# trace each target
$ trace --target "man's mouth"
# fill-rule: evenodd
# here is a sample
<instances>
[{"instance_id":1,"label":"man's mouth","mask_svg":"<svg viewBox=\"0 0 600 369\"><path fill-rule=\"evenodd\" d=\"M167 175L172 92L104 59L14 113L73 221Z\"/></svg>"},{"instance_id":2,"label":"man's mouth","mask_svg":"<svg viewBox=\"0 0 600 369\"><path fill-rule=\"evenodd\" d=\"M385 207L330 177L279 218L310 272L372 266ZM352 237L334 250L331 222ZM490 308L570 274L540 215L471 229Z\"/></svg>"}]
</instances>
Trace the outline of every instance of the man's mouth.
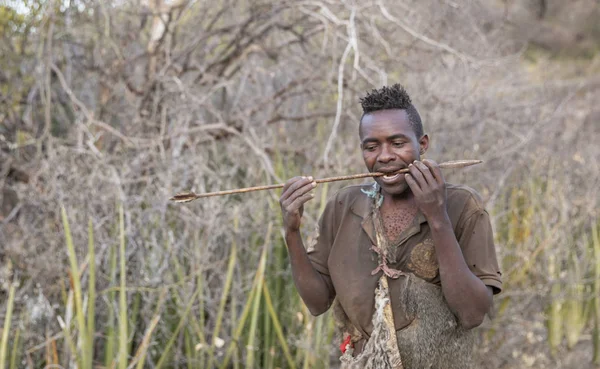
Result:
<instances>
[{"instance_id":1,"label":"man's mouth","mask_svg":"<svg viewBox=\"0 0 600 369\"><path fill-rule=\"evenodd\" d=\"M384 184L388 185L395 184L403 180L404 176L402 173L397 172L403 168L388 168L386 169L382 168L377 170L378 171L382 172L385 174L383 176L379 177Z\"/></svg>"},{"instance_id":2,"label":"man's mouth","mask_svg":"<svg viewBox=\"0 0 600 369\"><path fill-rule=\"evenodd\" d=\"M391 174L385 174L385 175L381 177L383 182L387 184L392 184L396 182L400 179L402 175L399 173L394 174L390 173Z\"/></svg>"}]
</instances>

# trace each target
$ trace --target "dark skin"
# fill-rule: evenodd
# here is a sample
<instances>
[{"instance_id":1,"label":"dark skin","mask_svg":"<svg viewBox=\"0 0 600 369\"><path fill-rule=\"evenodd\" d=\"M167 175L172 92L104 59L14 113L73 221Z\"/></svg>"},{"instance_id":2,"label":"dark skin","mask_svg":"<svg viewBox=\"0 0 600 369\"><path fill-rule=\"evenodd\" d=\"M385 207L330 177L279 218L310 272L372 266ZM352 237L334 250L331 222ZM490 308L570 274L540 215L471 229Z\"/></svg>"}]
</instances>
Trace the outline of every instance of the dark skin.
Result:
<instances>
[{"instance_id":1,"label":"dark skin","mask_svg":"<svg viewBox=\"0 0 600 369\"><path fill-rule=\"evenodd\" d=\"M294 177L287 181L284 186L280 201L282 212L286 243L288 247L294 282L299 293L311 313L315 316L322 314L329 308L334 297L322 276L312 265L308 257L300 232L301 219L305 203L315 197L311 191L317 186L312 177Z\"/></svg>"},{"instance_id":2,"label":"dark skin","mask_svg":"<svg viewBox=\"0 0 600 369\"><path fill-rule=\"evenodd\" d=\"M420 156L425 153L429 145L429 136L417 137L404 110L394 109L374 112L365 115L362 120L360 129L361 147L365 164L369 171L379 171L390 173L408 167L410 172L405 175L378 177L374 179L380 184L384 200L381 209L382 217L399 210L416 206L426 218L430 227L438 261L443 294L450 308L454 313L462 327L469 329L480 325L492 304L492 289L486 285L469 270L463 256L446 209L446 190L443 176L437 164L430 160L420 160ZM317 186L312 177L294 177L287 182L280 199L287 243L291 262L294 281L300 295L312 314L317 315L327 311L334 296L320 273L314 269L307 255L299 232L304 204L315 196L311 192Z\"/></svg>"}]
</instances>

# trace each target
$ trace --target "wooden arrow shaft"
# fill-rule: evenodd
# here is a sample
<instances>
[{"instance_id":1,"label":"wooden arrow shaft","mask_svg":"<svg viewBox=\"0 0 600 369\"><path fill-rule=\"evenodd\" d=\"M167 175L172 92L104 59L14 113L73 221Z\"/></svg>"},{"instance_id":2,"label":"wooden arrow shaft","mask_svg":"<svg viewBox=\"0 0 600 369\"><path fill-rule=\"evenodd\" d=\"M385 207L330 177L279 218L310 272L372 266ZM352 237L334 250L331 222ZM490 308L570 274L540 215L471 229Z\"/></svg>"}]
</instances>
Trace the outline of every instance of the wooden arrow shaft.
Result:
<instances>
[{"instance_id":1,"label":"wooden arrow shaft","mask_svg":"<svg viewBox=\"0 0 600 369\"><path fill-rule=\"evenodd\" d=\"M268 185L221 191L198 194L191 192L178 193L169 200L180 203L192 201L199 198L218 196L251 192L256 191L269 190L283 188L285 184L275 184L271 185ZM379 177L385 175L385 173L377 172L372 172L370 173L366 173L351 175L340 176L323 178L314 180L317 183L322 183L338 181L358 179L370 177ZM439 164L439 167L443 169L448 169L461 168L481 163L481 160L458 160L456 161L450 161ZM409 172L409 168L404 168L392 174L400 174Z\"/></svg>"}]
</instances>

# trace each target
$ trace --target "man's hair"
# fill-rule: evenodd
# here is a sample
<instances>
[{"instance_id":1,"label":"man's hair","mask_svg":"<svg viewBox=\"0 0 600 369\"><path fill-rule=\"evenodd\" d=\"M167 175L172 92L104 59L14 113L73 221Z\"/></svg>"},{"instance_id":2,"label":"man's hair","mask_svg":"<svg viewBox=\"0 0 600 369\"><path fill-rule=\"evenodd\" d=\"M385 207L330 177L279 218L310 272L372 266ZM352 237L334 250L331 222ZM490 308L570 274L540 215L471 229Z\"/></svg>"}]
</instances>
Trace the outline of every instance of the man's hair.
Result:
<instances>
[{"instance_id":1,"label":"man's hair","mask_svg":"<svg viewBox=\"0 0 600 369\"><path fill-rule=\"evenodd\" d=\"M390 87L384 86L379 89L374 89L364 97L359 99L363 109L363 116L369 113L382 110L393 109L398 109L405 110L409 119L409 121L416 134L417 138L421 138L424 133L421 118L417 110L412 103L410 97L403 86L399 84L395 84Z\"/></svg>"}]
</instances>

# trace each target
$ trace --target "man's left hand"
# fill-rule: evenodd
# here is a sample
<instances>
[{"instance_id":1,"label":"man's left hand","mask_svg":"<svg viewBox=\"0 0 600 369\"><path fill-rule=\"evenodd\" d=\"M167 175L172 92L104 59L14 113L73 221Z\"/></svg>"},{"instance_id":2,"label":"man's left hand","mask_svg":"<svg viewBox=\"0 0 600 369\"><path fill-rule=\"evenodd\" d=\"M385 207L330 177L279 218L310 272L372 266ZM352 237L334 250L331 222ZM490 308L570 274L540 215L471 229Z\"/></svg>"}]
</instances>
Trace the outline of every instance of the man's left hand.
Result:
<instances>
[{"instance_id":1,"label":"man's left hand","mask_svg":"<svg viewBox=\"0 0 600 369\"><path fill-rule=\"evenodd\" d=\"M409 172L404 176L414 195L417 205L428 221L436 220L447 216L446 207L446 189L443 175L437 163L427 159L423 161L415 161L409 165Z\"/></svg>"}]
</instances>

